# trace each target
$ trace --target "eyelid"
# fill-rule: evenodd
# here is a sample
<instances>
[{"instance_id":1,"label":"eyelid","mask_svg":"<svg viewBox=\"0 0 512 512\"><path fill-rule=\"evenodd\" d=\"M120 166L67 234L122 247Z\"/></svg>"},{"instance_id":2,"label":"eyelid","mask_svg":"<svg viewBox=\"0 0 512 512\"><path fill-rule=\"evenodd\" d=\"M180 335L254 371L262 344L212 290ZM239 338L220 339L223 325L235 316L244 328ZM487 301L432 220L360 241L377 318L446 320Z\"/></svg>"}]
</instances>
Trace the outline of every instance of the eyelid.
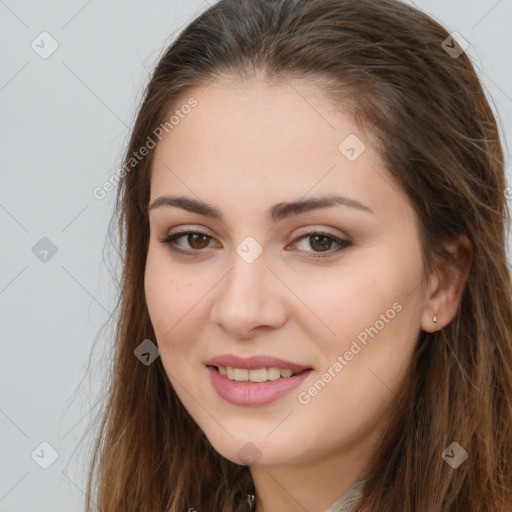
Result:
<instances>
[{"instance_id":1,"label":"eyelid","mask_svg":"<svg viewBox=\"0 0 512 512\"><path fill-rule=\"evenodd\" d=\"M342 238L346 241L352 241L350 236L338 229L329 226L325 227L320 225L309 225L292 232L288 237L293 237L294 242L297 238L306 234L323 233L327 236ZM209 229L201 225L189 226L185 225L183 226L179 226L176 230L172 232L172 235L180 233L188 234L189 233L197 233L206 235L212 238L216 237L211 234ZM171 235L171 230L166 232L165 236ZM339 234L332 233L331 230L336 230Z\"/></svg>"},{"instance_id":2,"label":"eyelid","mask_svg":"<svg viewBox=\"0 0 512 512\"><path fill-rule=\"evenodd\" d=\"M299 252L306 253L308 258L325 258L334 257L348 248L353 245L351 238L344 234L339 236L329 231L336 228L325 228L313 225L301 228L298 233L293 234L293 240L286 247L296 244L309 237L316 235L324 236L331 239L337 246L336 250L330 249L326 251L307 251L299 250ZM199 257L210 252L208 247L202 249L192 250L183 249L173 244L177 240L186 235L197 234L205 236L211 240L215 240L215 237L204 231L210 231L202 226L198 229L187 226L181 226L174 231L168 232L163 238L159 238L160 242L166 244L172 252L191 257Z\"/></svg>"},{"instance_id":3,"label":"eyelid","mask_svg":"<svg viewBox=\"0 0 512 512\"><path fill-rule=\"evenodd\" d=\"M315 233L323 233L327 236L330 236L336 238L341 238L347 241L352 241L350 236L338 229L333 227L318 225L312 225L300 228L292 233L290 236L293 236L294 242L296 238L297 238L302 236L306 234ZM336 230L337 234L332 232L332 230Z\"/></svg>"}]
</instances>

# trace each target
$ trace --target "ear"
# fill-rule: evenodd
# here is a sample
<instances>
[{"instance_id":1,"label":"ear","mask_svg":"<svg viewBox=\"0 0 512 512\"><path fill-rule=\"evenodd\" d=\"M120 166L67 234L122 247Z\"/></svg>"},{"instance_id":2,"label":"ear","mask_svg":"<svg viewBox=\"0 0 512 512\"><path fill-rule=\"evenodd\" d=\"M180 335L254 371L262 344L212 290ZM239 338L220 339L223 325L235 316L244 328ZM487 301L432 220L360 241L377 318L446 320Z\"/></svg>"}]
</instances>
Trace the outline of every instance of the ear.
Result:
<instances>
[{"instance_id":1,"label":"ear","mask_svg":"<svg viewBox=\"0 0 512 512\"><path fill-rule=\"evenodd\" d=\"M429 283L421 325L422 331L433 332L443 328L450 323L459 311L462 295L471 266L473 255L473 249L471 241L464 234L443 244L444 249L456 260L453 264L442 260L437 264ZM436 323L432 320L436 317Z\"/></svg>"}]
</instances>

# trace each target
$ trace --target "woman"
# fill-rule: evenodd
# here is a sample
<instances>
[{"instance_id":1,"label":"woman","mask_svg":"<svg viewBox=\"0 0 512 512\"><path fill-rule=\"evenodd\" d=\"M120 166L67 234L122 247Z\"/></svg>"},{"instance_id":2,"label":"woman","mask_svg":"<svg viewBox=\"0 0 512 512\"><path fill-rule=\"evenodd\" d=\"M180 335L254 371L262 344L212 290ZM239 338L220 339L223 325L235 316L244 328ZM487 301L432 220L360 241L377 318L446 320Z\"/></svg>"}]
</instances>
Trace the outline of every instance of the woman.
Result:
<instances>
[{"instance_id":1,"label":"woman","mask_svg":"<svg viewBox=\"0 0 512 512\"><path fill-rule=\"evenodd\" d=\"M373 511L510 511L512 502L512 323L511 284L504 242L509 225L502 150L495 119L473 68L459 41L425 14L395 0L222 0L195 19L166 51L153 73L138 115L123 167L116 211L125 256L112 380L90 473L88 510L123 511Z\"/></svg>"}]
</instances>

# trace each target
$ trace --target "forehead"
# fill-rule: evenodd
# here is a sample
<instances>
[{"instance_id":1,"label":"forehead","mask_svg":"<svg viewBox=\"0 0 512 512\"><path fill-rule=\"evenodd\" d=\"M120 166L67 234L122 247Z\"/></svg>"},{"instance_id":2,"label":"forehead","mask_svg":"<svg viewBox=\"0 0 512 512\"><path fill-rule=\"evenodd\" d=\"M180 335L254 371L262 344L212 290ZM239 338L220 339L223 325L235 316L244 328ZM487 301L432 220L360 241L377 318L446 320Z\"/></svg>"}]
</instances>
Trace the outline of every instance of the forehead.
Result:
<instances>
[{"instance_id":1,"label":"forehead","mask_svg":"<svg viewBox=\"0 0 512 512\"><path fill-rule=\"evenodd\" d=\"M236 198L246 204L266 202L273 204L314 194L340 193L367 204L386 201L397 203L397 189L389 186L389 177L382 178L386 172L382 162L372 147L372 142L342 107L336 107L314 83L292 82L269 83L263 80L244 81L228 80L215 80L205 86L190 90L175 107L194 99L197 105L180 116L180 121L162 139L157 146L153 166L151 189L151 200L162 194L173 192L197 196L211 203L228 204Z\"/></svg>"},{"instance_id":2,"label":"forehead","mask_svg":"<svg viewBox=\"0 0 512 512\"><path fill-rule=\"evenodd\" d=\"M156 148L155 161L162 160L193 171L196 164L201 164L202 174L211 169L225 173L235 170L240 175L258 174L273 175L286 173L291 165L295 174L301 174L307 167L313 173L329 162L327 169L340 157L339 145L346 137L358 131L360 140L364 138L352 119L339 108L335 110L331 104L314 84L285 82L271 84L266 81L240 81L215 80L204 87L191 90L177 102L175 107L178 111L192 97L197 105L181 116L179 121L163 138Z\"/></svg>"}]
</instances>

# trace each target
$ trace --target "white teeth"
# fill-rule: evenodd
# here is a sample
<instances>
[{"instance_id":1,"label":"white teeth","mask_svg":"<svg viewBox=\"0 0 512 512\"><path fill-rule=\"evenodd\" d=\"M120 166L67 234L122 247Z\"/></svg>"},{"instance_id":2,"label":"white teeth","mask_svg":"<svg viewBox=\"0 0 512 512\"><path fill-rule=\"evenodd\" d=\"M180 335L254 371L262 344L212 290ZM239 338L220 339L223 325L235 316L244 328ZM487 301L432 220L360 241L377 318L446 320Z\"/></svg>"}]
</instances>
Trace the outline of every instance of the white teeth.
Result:
<instances>
[{"instance_id":1,"label":"white teeth","mask_svg":"<svg viewBox=\"0 0 512 512\"><path fill-rule=\"evenodd\" d=\"M264 382L268 380L268 373L266 368L261 368L263 369L251 369L249 373L249 378L247 379L253 382Z\"/></svg>"},{"instance_id":2,"label":"white teeth","mask_svg":"<svg viewBox=\"0 0 512 512\"><path fill-rule=\"evenodd\" d=\"M289 369L281 369L274 367L255 369L247 370L249 369L242 369L230 367L219 366L218 370L220 374L228 377L229 379L244 382L248 381L257 383L269 380L275 380L282 377L291 377L295 373Z\"/></svg>"},{"instance_id":3,"label":"white teeth","mask_svg":"<svg viewBox=\"0 0 512 512\"><path fill-rule=\"evenodd\" d=\"M234 376L234 380L239 381L247 381L249 377L249 370L247 369L242 369L234 368L233 371Z\"/></svg>"},{"instance_id":4,"label":"white teeth","mask_svg":"<svg viewBox=\"0 0 512 512\"><path fill-rule=\"evenodd\" d=\"M279 368L275 368L273 367L267 369L267 376L269 380L275 380L281 377L281 372Z\"/></svg>"}]
</instances>

